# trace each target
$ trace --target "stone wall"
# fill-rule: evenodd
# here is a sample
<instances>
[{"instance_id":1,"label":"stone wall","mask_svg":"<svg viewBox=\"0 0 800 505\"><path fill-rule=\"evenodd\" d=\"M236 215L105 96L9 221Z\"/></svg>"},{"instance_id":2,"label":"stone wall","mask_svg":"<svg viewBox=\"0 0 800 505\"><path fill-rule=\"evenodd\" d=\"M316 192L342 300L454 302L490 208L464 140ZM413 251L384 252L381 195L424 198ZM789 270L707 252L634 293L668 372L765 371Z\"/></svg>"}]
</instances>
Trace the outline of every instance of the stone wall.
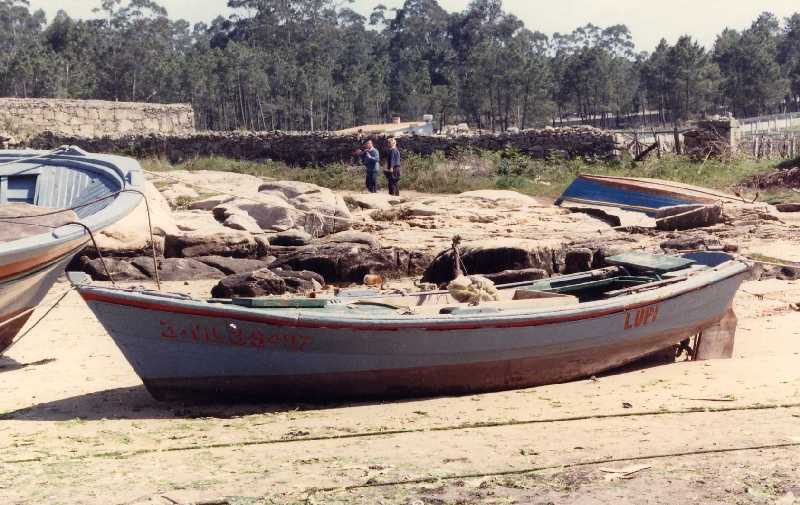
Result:
<instances>
[{"instance_id":1,"label":"stone wall","mask_svg":"<svg viewBox=\"0 0 800 505\"><path fill-rule=\"evenodd\" d=\"M128 135L133 134L154 134L175 135L194 133L194 112L190 104L159 104L86 100L40 99L0 98L0 132L5 132L19 139L49 131L58 135L87 137Z\"/></svg>"},{"instance_id":2,"label":"stone wall","mask_svg":"<svg viewBox=\"0 0 800 505\"><path fill-rule=\"evenodd\" d=\"M695 127L684 133L684 153L694 158L702 159L711 156L722 157L736 155L741 138L741 130L738 121L733 118L723 118L721 119L701 120L696 123Z\"/></svg>"},{"instance_id":3,"label":"stone wall","mask_svg":"<svg viewBox=\"0 0 800 505\"><path fill-rule=\"evenodd\" d=\"M338 135L327 133L237 132L203 132L179 135L128 135L120 137L87 137L46 132L28 140L25 146L42 149L50 149L66 144L79 146L90 152L119 153L139 158L164 157L174 163L200 156L218 156L247 160L274 160L301 166L354 161L353 151L360 146L365 137L354 135ZM399 147L406 152L428 155L438 151L450 156L466 151L478 149L495 151L513 148L538 159L555 155L570 158L610 159L619 156L617 138L613 133L589 127L567 127L524 131L516 133L447 137L443 136L411 136L398 138ZM385 138L376 138L379 149L385 149Z\"/></svg>"}]
</instances>

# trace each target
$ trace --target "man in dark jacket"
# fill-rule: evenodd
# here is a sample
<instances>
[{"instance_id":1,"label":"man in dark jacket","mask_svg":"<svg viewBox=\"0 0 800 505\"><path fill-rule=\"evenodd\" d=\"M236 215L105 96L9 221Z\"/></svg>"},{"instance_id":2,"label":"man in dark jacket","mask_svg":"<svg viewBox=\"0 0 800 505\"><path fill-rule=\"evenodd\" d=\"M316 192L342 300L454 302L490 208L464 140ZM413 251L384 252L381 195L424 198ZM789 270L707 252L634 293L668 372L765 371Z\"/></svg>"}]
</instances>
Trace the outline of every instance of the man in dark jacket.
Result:
<instances>
[{"instance_id":1,"label":"man in dark jacket","mask_svg":"<svg viewBox=\"0 0 800 505\"><path fill-rule=\"evenodd\" d=\"M387 180L389 192L390 195L399 196L399 181L401 173L400 170L401 155L397 147L397 142L395 138L390 138L389 141L389 153L388 151L386 166L384 170L384 174Z\"/></svg>"},{"instance_id":2,"label":"man in dark jacket","mask_svg":"<svg viewBox=\"0 0 800 505\"><path fill-rule=\"evenodd\" d=\"M363 163L366 171L366 187L369 192L373 193L377 193L377 181L380 168L380 153L374 146L372 140L367 140L363 149L359 151Z\"/></svg>"}]
</instances>

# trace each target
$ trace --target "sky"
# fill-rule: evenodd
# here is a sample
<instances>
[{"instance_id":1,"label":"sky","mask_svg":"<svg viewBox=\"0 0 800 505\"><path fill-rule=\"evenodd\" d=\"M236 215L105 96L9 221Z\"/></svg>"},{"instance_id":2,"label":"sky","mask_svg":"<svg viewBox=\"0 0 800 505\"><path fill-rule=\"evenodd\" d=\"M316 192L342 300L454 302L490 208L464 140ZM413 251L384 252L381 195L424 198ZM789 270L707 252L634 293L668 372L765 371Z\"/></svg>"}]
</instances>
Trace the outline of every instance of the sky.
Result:
<instances>
[{"instance_id":1,"label":"sky","mask_svg":"<svg viewBox=\"0 0 800 505\"><path fill-rule=\"evenodd\" d=\"M708 47L712 46L717 34L727 27L738 29L746 28L762 11L770 11L782 18L800 10L800 3L795 0L675 0L653 3L640 0L504 0L505 9L523 20L528 28L548 34L571 32L574 28L590 23L603 27L618 24L625 24L630 28L638 50L652 51L662 37L673 43L682 34L689 34ZM227 0L158 0L168 11L171 17L185 19L191 22L209 21L218 15L228 13ZM31 7L44 9L50 20L60 8L74 17L91 17L93 8L100 4L100 0L30 0ZM375 5L382 3L390 8L402 6L403 0L355 0L354 9L367 15ZM470 0L439 0L440 5L450 11L464 10Z\"/></svg>"}]
</instances>

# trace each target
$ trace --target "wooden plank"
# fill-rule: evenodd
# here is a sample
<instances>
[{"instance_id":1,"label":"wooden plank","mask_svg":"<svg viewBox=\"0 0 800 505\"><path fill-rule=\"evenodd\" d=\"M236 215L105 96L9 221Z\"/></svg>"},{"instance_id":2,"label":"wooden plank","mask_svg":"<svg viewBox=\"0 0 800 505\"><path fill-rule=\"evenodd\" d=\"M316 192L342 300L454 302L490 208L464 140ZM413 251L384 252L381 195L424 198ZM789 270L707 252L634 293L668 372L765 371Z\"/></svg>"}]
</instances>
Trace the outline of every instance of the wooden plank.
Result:
<instances>
[{"instance_id":1,"label":"wooden plank","mask_svg":"<svg viewBox=\"0 0 800 505\"><path fill-rule=\"evenodd\" d=\"M262 298L233 298L231 302L235 305L254 308L326 308L329 300L321 298L293 298L289 299L279 298Z\"/></svg>"}]
</instances>

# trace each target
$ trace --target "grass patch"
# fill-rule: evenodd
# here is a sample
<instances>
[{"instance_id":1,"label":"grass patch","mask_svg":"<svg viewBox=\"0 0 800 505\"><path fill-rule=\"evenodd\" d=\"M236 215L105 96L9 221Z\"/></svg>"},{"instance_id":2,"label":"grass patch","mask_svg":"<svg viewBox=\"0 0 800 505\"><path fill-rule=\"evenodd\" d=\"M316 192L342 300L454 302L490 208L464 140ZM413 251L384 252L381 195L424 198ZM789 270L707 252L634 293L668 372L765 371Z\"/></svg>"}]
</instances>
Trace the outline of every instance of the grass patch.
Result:
<instances>
[{"instance_id":1,"label":"grass patch","mask_svg":"<svg viewBox=\"0 0 800 505\"><path fill-rule=\"evenodd\" d=\"M407 154L403 160L401 189L432 193L455 193L483 189L512 189L532 196L557 197L581 173L604 175L657 178L722 190L730 191L748 177L777 169L779 161L742 159L724 160L710 159L700 163L681 156L669 155L636 163L630 161L598 162L559 159L537 160L511 149L498 152L467 153L447 159L441 152L426 156ZM252 175L268 179L291 180L311 183L334 189L361 191L364 186L364 170L362 166L337 163L316 167L291 167L281 162L269 161L259 162L234 160L218 157L202 157L173 166L162 159L143 160L143 168L152 171L181 170L195 171L202 170L224 171ZM800 193L777 189L761 193L759 201L800 201ZM385 182L381 175L381 185L385 190Z\"/></svg>"}]
</instances>

